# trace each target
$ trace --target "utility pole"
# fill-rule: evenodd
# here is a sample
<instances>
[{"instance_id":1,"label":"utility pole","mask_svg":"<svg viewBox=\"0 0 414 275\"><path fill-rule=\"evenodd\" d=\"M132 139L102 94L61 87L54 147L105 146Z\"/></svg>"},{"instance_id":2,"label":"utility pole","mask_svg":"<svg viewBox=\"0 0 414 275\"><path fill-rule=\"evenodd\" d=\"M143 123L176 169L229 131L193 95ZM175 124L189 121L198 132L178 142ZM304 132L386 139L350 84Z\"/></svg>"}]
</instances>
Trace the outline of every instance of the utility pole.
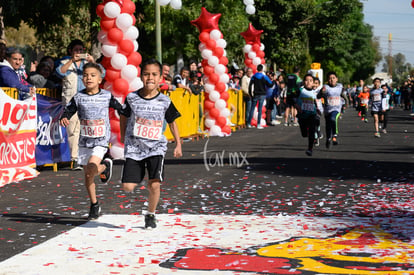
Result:
<instances>
[{"instance_id":1,"label":"utility pole","mask_svg":"<svg viewBox=\"0 0 414 275\"><path fill-rule=\"evenodd\" d=\"M161 19L160 6L158 2L158 0L156 0L155 3L155 11L156 29L156 48L157 58L160 63L162 63L162 50L161 31Z\"/></svg>"},{"instance_id":2,"label":"utility pole","mask_svg":"<svg viewBox=\"0 0 414 275\"><path fill-rule=\"evenodd\" d=\"M388 59L389 67L388 65L389 70L388 74L389 74L392 80L392 60L393 62L392 57L392 33L389 33L388 38L388 55L389 61Z\"/></svg>"}]
</instances>

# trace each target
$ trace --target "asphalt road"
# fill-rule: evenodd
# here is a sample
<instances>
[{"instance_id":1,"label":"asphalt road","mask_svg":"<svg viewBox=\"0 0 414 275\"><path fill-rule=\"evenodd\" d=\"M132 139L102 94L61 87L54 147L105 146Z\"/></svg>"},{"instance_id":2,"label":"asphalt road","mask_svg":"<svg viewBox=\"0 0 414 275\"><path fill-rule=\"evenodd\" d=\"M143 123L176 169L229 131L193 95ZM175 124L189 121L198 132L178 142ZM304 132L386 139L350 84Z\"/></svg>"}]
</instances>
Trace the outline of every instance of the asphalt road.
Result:
<instances>
[{"instance_id":1,"label":"asphalt road","mask_svg":"<svg viewBox=\"0 0 414 275\"><path fill-rule=\"evenodd\" d=\"M348 110L339 122L339 145L326 150L324 138L311 157L305 155L307 140L301 137L298 127L287 127L280 125L263 129L240 129L227 138L214 137L183 142L183 158L177 159L172 158L172 150L167 151L165 175L158 212L164 214L243 215L290 216L301 215L307 217L342 217L356 220L360 217L396 217L406 219L414 219L414 119L407 111L397 110L391 111L388 132L379 138L374 137L372 118L368 123L361 122L354 110ZM60 167L57 173L48 168L43 169L38 177L32 180L10 184L0 189L0 262L12 256L84 223L89 210L89 203L85 189L82 171L72 171L67 167ZM121 190L120 177L122 164L119 160L115 165L112 179L108 184L97 184L97 191L104 215L115 214L139 214L145 209L147 192L144 184L131 195ZM168 148L174 148L172 142Z\"/></svg>"}]
</instances>

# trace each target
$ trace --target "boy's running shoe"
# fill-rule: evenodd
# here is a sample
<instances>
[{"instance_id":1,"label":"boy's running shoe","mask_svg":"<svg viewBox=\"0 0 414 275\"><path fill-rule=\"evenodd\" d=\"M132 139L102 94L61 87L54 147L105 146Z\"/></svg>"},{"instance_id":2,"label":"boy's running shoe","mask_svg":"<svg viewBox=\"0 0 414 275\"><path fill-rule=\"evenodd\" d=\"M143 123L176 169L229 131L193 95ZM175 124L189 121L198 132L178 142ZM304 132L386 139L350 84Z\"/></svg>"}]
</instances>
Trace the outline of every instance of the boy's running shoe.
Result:
<instances>
[{"instance_id":1,"label":"boy's running shoe","mask_svg":"<svg viewBox=\"0 0 414 275\"><path fill-rule=\"evenodd\" d=\"M365 119L364 122L367 123L368 123L368 119Z\"/></svg>"},{"instance_id":2,"label":"boy's running shoe","mask_svg":"<svg viewBox=\"0 0 414 275\"><path fill-rule=\"evenodd\" d=\"M315 146L319 146L320 144L319 138L318 138L316 139L315 140L315 144L314 142Z\"/></svg>"},{"instance_id":3,"label":"boy's running shoe","mask_svg":"<svg viewBox=\"0 0 414 275\"><path fill-rule=\"evenodd\" d=\"M145 226L146 230L148 228L156 228L156 222L155 215L151 214L147 214L146 216L145 214Z\"/></svg>"},{"instance_id":4,"label":"boy's running shoe","mask_svg":"<svg viewBox=\"0 0 414 275\"><path fill-rule=\"evenodd\" d=\"M374 135L375 137L380 138L380 133L378 132L377 131Z\"/></svg>"},{"instance_id":5,"label":"boy's running shoe","mask_svg":"<svg viewBox=\"0 0 414 275\"><path fill-rule=\"evenodd\" d=\"M326 144L326 148L329 150L331 146L331 139L327 139Z\"/></svg>"},{"instance_id":6,"label":"boy's running shoe","mask_svg":"<svg viewBox=\"0 0 414 275\"><path fill-rule=\"evenodd\" d=\"M101 208L99 204L100 203L95 203L97 204L91 204L90 208L89 217L88 215L88 220L93 220L98 219L99 215L100 217Z\"/></svg>"},{"instance_id":7,"label":"boy's running shoe","mask_svg":"<svg viewBox=\"0 0 414 275\"><path fill-rule=\"evenodd\" d=\"M102 183L106 183L110 180L112 175L112 171L113 161L111 159L107 158L105 158L102 162L106 167L104 171L100 174L100 178Z\"/></svg>"},{"instance_id":8,"label":"boy's running shoe","mask_svg":"<svg viewBox=\"0 0 414 275\"><path fill-rule=\"evenodd\" d=\"M312 150L308 149L308 151L307 149L305 153L307 154L305 155L312 156Z\"/></svg>"}]
</instances>

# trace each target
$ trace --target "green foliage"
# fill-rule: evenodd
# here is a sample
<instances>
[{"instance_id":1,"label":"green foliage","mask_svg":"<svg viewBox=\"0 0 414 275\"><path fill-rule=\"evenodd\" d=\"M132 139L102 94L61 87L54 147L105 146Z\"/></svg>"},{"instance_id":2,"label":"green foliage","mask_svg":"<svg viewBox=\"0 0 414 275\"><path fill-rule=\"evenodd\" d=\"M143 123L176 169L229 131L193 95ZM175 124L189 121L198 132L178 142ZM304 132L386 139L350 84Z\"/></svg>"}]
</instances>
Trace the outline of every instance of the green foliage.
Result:
<instances>
[{"instance_id":1,"label":"green foliage","mask_svg":"<svg viewBox=\"0 0 414 275\"><path fill-rule=\"evenodd\" d=\"M395 83L395 85L401 85L407 80L409 76L414 74L412 72L413 68L411 64L406 62L406 58L404 54L398 53L399 54L395 54L390 60L390 56L388 55L384 57L385 61L387 61L383 64L383 68L382 71L385 72L389 72L390 61L391 59L392 64L392 71L393 83Z\"/></svg>"}]
</instances>

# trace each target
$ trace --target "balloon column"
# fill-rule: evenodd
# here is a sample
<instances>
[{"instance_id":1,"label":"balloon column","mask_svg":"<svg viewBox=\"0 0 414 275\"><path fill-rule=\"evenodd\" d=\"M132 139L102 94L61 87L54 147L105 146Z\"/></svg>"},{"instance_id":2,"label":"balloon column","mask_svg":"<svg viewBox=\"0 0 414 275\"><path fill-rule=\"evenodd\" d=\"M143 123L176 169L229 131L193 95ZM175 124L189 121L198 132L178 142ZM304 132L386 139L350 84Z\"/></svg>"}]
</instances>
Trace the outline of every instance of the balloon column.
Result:
<instances>
[{"instance_id":1,"label":"balloon column","mask_svg":"<svg viewBox=\"0 0 414 275\"><path fill-rule=\"evenodd\" d=\"M261 64L265 64L264 53L264 45L260 41L260 36L263 30L256 30L250 22L247 31L240 33L244 38L246 43L243 49L245 56L245 65L253 69L253 73L257 71L256 69L257 65Z\"/></svg>"},{"instance_id":2,"label":"balloon column","mask_svg":"<svg viewBox=\"0 0 414 275\"><path fill-rule=\"evenodd\" d=\"M130 91L134 91L142 87L142 82L139 77L140 73L141 55L137 52L138 48L137 39L139 35L138 29L134 25L136 20L133 14L136 8L134 3L130 0L106 0L97 6L96 10L97 14L101 19L100 24L101 30L98 34L98 39L102 44L102 53L104 56L101 63L106 70L104 89L111 91L122 103L126 96ZM111 126L111 141L112 145L110 153L114 159L123 158L123 146L120 140L120 135L119 118L115 112L110 112Z\"/></svg>"},{"instance_id":3,"label":"balloon column","mask_svg":"<svg viewBox=\"0 0 414 275\"><path fill-rule=\"evenodd\" d=\"M256 9L255 8L254 4L254 0L243 0L243 1L246 6L245 11L246 9L246 13L251 15L255 14Z\"/></svg>"},{"instance_id":4,"label":"balloon column","mask_svg":"<svg viewBox=\"0 0 414 275\"><path fill-rule=\"evenodd\" d=\"M199 39L200 40L199 49L203 58L202 64L205 76L205 87L206 97L204 103L206 113L205 120L205 125L209 132L210 136L224 136L232 134L229 120L230 112L227 106L227 101L229 96L227 84L229 79L227 67L228 61L226 54L225 48L227 44L218 26L218 22L221 14L215 14L209 13L203 6L201 12L199 19L197 19L190 22L197 27L200 32Z\"/></svg>"},{"instance_id":5,"label":"balloon column","mask_svg":"<svg viewBox=\"0 0 414 275\"><path fill-rule=\"evenodd\" d=\"M245 65L252 69L255 74L257 71L257 65L261 64L265 64L264 53L264 45L260 41L260 36L263 30L256 30L250 22L247 31L241 33L245 40L246 44L243 49L245 56ZM255 109L251 123L251 125L256 126L258 118L258 111L255 105ZM261 126L266 126L265 117L266 119L266 110L263 105L262 111L261 122Z\"/></svg>"}]
</instances>

